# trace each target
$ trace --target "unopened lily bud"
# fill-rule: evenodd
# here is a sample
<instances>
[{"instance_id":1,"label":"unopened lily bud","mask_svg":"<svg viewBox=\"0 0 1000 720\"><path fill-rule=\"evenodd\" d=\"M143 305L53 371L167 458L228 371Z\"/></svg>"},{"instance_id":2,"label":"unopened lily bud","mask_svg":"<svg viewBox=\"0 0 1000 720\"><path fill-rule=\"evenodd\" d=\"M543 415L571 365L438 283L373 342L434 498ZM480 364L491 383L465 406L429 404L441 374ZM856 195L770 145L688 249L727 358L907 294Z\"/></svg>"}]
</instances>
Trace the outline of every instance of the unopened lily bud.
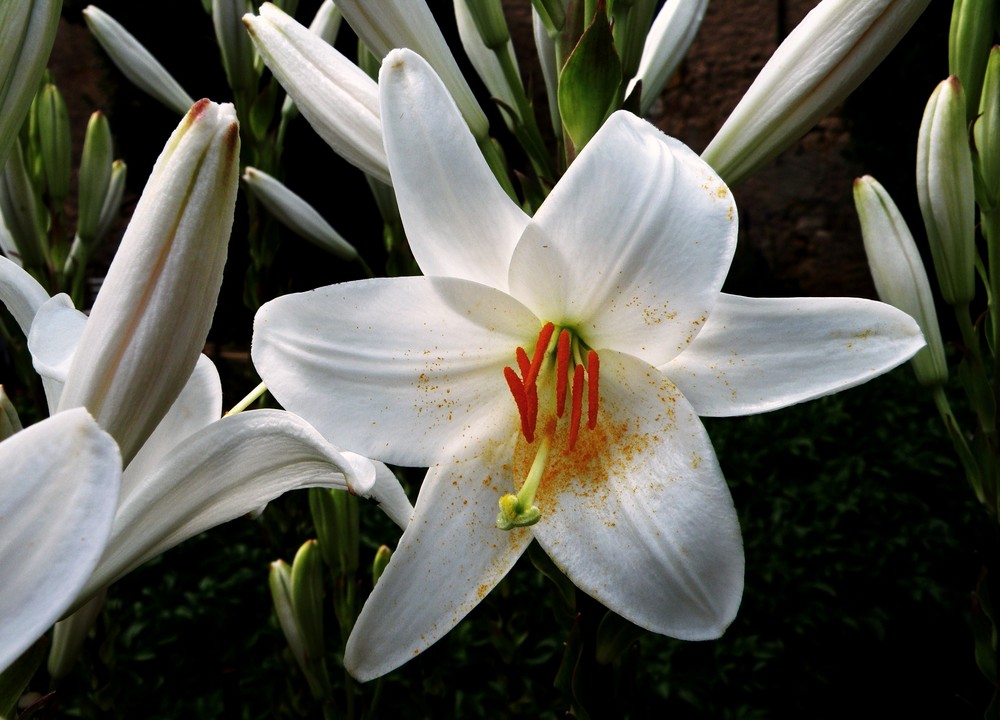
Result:
<instances>
[{"instance_id":1,"label":"unopened lily bud","mask_svg":"<svg viewBox=\"0 0 1000 720\"><path fill-rule=\"evenodd\" d=\"M1000 207L1000 46L994 46L990 52L979 105L979 115L973 126L973 134L975 146L978 176L981 183L979 200L984 210L991 211Z\"/></svg>"},{"instance_id":2,"label":"unopened lily bud","mask_svg":"<svg viewBox=\"0 0 1000 720\"><path fill-rule=\"evenodd\" d=\"M958 77L951 76L936 87L926 106L918 136L916 180L919 202L942 295L945 301L953 305L967 304L974 297L975 229L975 196L972 165L965 120L965 98Z\"/></svg>"},{"instance_id":3,"label":"unopened lily bud","mask_svg":"<svg viewBox=\"0 0 1000 720\"><path fill-rule=\"evenodd\" d=\"M213 24L224 67L230 87L234 90L247 90L257 87L257 74L254 69L254 52L249 38L242 23L242 17L249 9L249 4L244 0L212 0L212 14Z\"/></svg>"},{"instance_id":4,"label":"unopened lily bud","mask_svg":"<svg viewBox=\"0 0 1000 720\"><path fill-rule=\"evenodd\" d=\"M623 78L629 78L636 74L657 5L655 0L617 0L610 5L615 47L620 58ZM589 24L590 18L585 21Z\"/></svg>"},{"instance_id":5,"label":"unopened lily bud","mask_svg":"<svg viewBox=\"0 0 1000 720\"><path fill-rule=\"evenodd\" d=\"M48 192L50 196L57 206L61 206L68 196L71 170L71 147L70 126L67 107L64 99L56 86L50 83L41 88L36 106L39 142Z\"/></svg>"},{"instance_id":6,"label":"unopened lily bud","mask_svg":"<svg viewBox=\"0 0 1000 720\"><path fill-rule=\"evenodd\" d=\"M947 381L948 369L928 277L914 240L901 214L885 189L871 176L856 179L854 185L854 198L870 269L879 298L907 313L917 321L927 343L911 360L918 381L925 386L941 385Z\"/></svg>"},{"instance_id":7,"label":"unopened lily bud","mask_svg":"<svg viewBox=\"0 0 1000 720\"><path fill-rule=\"evenodd\" d=\"M324 655L324 620L323 616L324 598L324 584L323 561L320 549L316 540L309 540L300 547L293 561L290 578L291 599L307 659L314 663L320 661Z\"/></svg>"},{"instance_id":8,"label":"unopened lily bud","mask_svg":"<svg viewBox=\"0 0 1000 720\"><path fill-rule=\"evenodd\" d=\"M69 369L59 408L84 406L118 442L127 465L173 403L195 367L214 315L233 218L238 178L239 130L233 105L217 105L204 99L193 106L170 138L155 165L95 303Z\"/></svg>"},{"instance_id":9,"label":"unopened lily bud","mask_svg":"<svg viewBox=\"0 0 1000 720\"><path fill-rule=\"evenodd\" d=\"M77 234L84 243L92 243L96 240L101 218L101 212L105 202L111 182L113 157L113 146L109 124L105 115L99 111L92 114L87 126L79 174L79 192Z\"/></svg>"},{"instance_id":10,"label":"unopened lily bud","mask_svg":"<svg viewBox=\"0 0 1000 720\"><path fill-rule=\"evenodd\" d=\"M115 19L92 4L83 10L83 14L88 27L95 38L125 77L137 87L179 114L186 114L195 102L173 77L145 47Z\"/></svg>"},{"instance_id":11,"label":"unopened lily bud","mask_svg":"<svg viewBox=\"0 0 1000 720\"><path fill-rule=\"evenodd\" d=\"M260 170L247 166L242 178L247 188L276 219L297 234L339 258L345 260L355 260L358 255L356 249L349 243L307 202L275 178Z\"/></svg>"},{"instance_id":12,"label":"unopened lily bud","mask_svg":"<svg viewBox=\"0 0 1000 720\"><path fill-rule=\"evenodd\" d=\"M46 267L48 252L47 236L42 221L42 211L38 204L33 184L24 161L24 155L19 141L16 138L5 165L0 173L0 212L19 252L22 265L36 274Z\"/></svg>"},{"instance_id":13,"label":"unopened lily bud","mask_svg":"<svg viewBox=\"0 0 1000 720\"><path fill-rule=\"evenodd\" d=\"M663 5L653 22L645 41L637 72L627 88L626 97L632 92L637 82L642 81L642 95L640 101L640 113L646 114L687 53L699 29L709 0L671 0Z\"/></svg>"},{"instance_id":14,"label":"unopened lily bud","mask_svg":"<svg viewBox=\"0 0 1000 720\"><path fill-rule=\"evenodd\" d=\"M263 57L268 67L294 101L300 112L325 142L350 163L387 184L391 184L382 137L377 84L338 51L270 3L260 6L260 16L245 15L243 21L258 51Z\"/></svg>"},{"instance_id":15,"label":"unopened lily bud","mask_svg":"<svg viewBox=\"0 0 1000 720\"><path fill-rule=\"evenodd\" d=\"M506 60L515 71L516 81L520 82L520 74L517 70L517 61L509 37L494 49L486 44L475 22L474 9L482 9L480 3L475 0L455 0L454 6L457 28L464 51L492 97L500 100L507 106L501 113L506 124L513 130L514 125L510 113L518 110L518 100L508 83L514 79L506 75L499 59L501 53L506 56ZM506 33L506 23L503 29Z\"/></svg>"},{"instance_id":16,"label":"unopened lily bud","mask_svg":"<svg viewBox=\"0 0 1000 720\"><path fill-rule=\"evenodd\" d=\"M372 12L372 6L364 0L339 0L337 4L345 19L363 42L378 58L384 58L393 48L407 48L422 56L431 66L445 84L477 141L486 141L489 127L487 119L460 70L425 0L381 0L377 12Z\"/></svg>"},{"instance_id":17,"label":"unopened lily bud","mask_svg":"<svg viewBox=\"0 0 1000 720\"><path fill-rule=\"evenodd\" d=\"M55 38L62 6L61 0L20 0L0 3L0 164L1 168L28 113L49 57Z\"/></svg>"},{"instance_id":18,"label":"unopened lily bud","mask_svg":"<svg viewBox=\"0 0 1000 720\"><path fill-rule=\"evenodd\" d=\"M534 13L550 37L553 37L562 30L565 24L566 16L566 4L565 0L533 0L532 5Z\"/></svg>"},{"instance_id":19,"label":"unopened lily bud","mask_svg":"<svg viewBox=\"0 0 1000 720\"><path fill-rule=\"evenodd\" d=\"M332 44L335 42L343 17L342 13L332 0L324 0L309 26L309 30L327 43Z\"/></svg>"},{"instance_id":20,"label":"unopened lily bud","mask_svg":"<svg viewBox=\"0 0 1000 720\"><path fill-rule=\"evenodd\" d=\"M388 546L383 544L377 549L372 567L372 580L373 586L377 583L385 570L392 556L392 551Z\"/></svg>"},{"instance_id":21,"label":"unopened lily bud","mask_svg":"<svg viewBox=\"0 0 1000 720\"><path fill-rule=\"evenodd\" d=\"M2 209L0 209L0 253L20 267L22 265L19 251L3 217Z\"/></svg>"},{"instance_id":22,"label":"unopened lily bud","mask_svg":"<svg viewBox=\"0 0 1000 720\"><path fill-rule=\"evenodd\" d=\"M125 162L119 159L112 162L110 182L101 209L96 238L99 240L106 237L112 226L117 219L121 207L127 173L127 166Z\"/></svg>"},{"instance_id":23,"label":"unopened lily bud","mask_svg":"<svg viewBox=\"0 0 1000 720\"><path fill-rule=\"evenodd\" d=\"M502 5L501 0L474 0L470 2L459 0L467 10L484 45L491 50L498 50L506 45L510 37Z\"/></svg>"},{"instance_id":24,"label":"unopened lily bud","mask_svg":"<svg viewBox=\"0 0 1000 720\"><path fill-rule=\"evenodd\" d=\"M22 429L22 426L16 409L4 390L3 386L0 384L0 442L10 437Z\"/></svg>"},{"instance_id":25,"label":"unopened lily bud","mask_svg":"<svg viewBox=\"0 0 1000 720\"><path fill-rule=\"evenodd\" d=\"M289 647L299 666L305 671L307 664L307 654L301 631L299 627L291 592L291 567L281 559L271 563L269 573L268 583L276 616Z\"/></svg>"},{"instance_id":26,"label":"unopened lily bud","mask_svg":"<svg viewBox=\"0 0 1000 720\"><path fill-rule=\"evenodd\" d=\"M996 21L996 0L955 0L952 11L949 36L949 74L958 76L966 93L966 103L967 121L971 122L975 118L979 105L979 100Z\"/></svg>"},{"instance_id":27,"label":"unopened lily bud","mask_svg":"<svg viewBox=\"0 0 1000 720\"><path fill-rule=\"evenodd\" d=\"M797 140L844 98L879 64L929 4L929 0L822 0L779 46L702 155L730 187L737 184Z\"/></svg>"}]
</instances>

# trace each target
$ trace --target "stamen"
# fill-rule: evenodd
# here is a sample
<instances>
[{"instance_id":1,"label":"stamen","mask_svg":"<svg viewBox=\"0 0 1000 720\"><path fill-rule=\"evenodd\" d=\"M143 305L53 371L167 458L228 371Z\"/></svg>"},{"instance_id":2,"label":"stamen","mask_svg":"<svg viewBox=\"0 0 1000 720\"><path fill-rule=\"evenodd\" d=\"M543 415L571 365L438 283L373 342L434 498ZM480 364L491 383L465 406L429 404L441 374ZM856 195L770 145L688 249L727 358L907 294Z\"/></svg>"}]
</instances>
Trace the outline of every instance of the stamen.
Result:
<instances>
[{"instance_id":1,"label":"stamen","mask_svg":"<svg viewBox=\"0 0 1000 720\"><path fill-rule=\"evenodd\" d=\"M537 423L538 403L538 396L537 385L533 383L526 388L526 394L529 426L530 432L525 434L525 438L529 444L533 441Z\"/></svg>"},{"instance_id":2,"label":"stamen","mask_svg":"<svg viewBox=\"0 0 1000 720\"><path fill-rule=\"evenodd\" d=\"M570 354L570 334L568 330L562 329L559 336L557 346L556 392L557 400L557 417L561 418L565 410L565 403L568 377Z\"/></svg>"},{"instance_id":3,"label":"stamen","mask_svg":"<svg viewBox=\"0 0 1000 720\"><path fill-rule=\"evenodd\" d=\"M548 322L540 331L536 345L529 372L524 381L525 386L535 383L537 376L546 350L554 330L554 323Z\"/></svg>"},{"instance_id":4,"label":"stamen","mask_svg":"<svg viewBox=\"0 0 1000 720\"><path fill-rule=\"evenodd\" d=\"M522 381L526 380L528 374L530 369L530 361L525 350L519 346L516 349L515 353L517 364L521 374Z\"/></svg>"},{"instance_id":5,"label":"stamen","mask_svg":"<svg viewBox=\"0 0 1000 720\"><path fill-rule=\"evenodd\" d=\"M569 435L569 450L573 450L575 446L581 421L582 411L582 404L584 373L584 369L582 365L575 365L572 390L572 402Z\"/></svg>"},{"instance_id":6,"label":"stamen","mask_svg":"<svg viewBox=\"0 0 1000 720\"><path fill-rule=\"evenodd\" d=\"M528 397L524 386L521 380L513 369L509 367L504 367L504 377L513 396L520 416L522 433L529 444L533 441L534 429L534 420L529 421L529 410Z\"/></svg>"},{"instance_id":7,"label":"stamen","mask_svg":"<svg viewBox=\"0 0 1000 720\"><path fill-rule=\"evenodd\" d=\"M588 418L587 427L592 430L596 427L597 419L599 396L599 358L597 352L590 350L587 357L588 410Z\"/></svg>"}]
</instances>

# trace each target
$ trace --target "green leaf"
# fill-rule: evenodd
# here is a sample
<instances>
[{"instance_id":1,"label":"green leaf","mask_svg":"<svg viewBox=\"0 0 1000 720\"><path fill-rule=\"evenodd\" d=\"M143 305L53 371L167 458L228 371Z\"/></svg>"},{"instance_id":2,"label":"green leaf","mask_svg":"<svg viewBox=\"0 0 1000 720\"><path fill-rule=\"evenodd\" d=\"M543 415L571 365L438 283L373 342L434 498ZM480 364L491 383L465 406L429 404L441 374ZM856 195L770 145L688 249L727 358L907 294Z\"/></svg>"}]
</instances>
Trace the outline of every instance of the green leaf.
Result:
<instances>
[{"instance_id":1,"label":"green leaf","mask_svg":"<svg viewBox=\"0 0 1000 720\"><path fill-rule=\"evenodd\" d=\"M612 111L616 109L620 100L621 84L621 65L615 46L610 25L601 1L592 23L584 32L579 42L567 60L560 74L558 92L558 104L563 124L578 153L598 130Z\"/></svg>"}]
</instances>

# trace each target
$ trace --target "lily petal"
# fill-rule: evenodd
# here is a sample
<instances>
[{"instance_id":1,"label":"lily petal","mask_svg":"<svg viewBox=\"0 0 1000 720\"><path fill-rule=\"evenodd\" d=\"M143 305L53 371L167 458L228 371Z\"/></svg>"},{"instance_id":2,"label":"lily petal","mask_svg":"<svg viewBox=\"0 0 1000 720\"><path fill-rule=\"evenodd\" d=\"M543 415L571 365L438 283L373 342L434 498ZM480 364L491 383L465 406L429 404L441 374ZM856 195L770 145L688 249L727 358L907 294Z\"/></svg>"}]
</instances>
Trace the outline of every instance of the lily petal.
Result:
<instances>
[{"instance_id":1,"label":"lily petal","mask_svg":"<svg viewBox=\"0 0 1000 720\"><path fill-rule=\"evenodd\" d=\"M333 487L367 495L375 483L375 470L371 462L351 453L343 453L323 439L308 423L288 412L258 409L221 419L190 438L157 472L140 478L118 509L107 550L79 598L80 602L143 562L201 532L251 512L288 491L308 487Z\"/></svg>"},{"instance_id":2,"label":"lily petal","mask_svg":"<svg viewBox=\"0 0 1000 720\"><path fill-rule=\"evenodd\" d=\"M497 500L511 489L509 478L483 474L486 468L499 468L509 461L513 445L513 432L504 433L504 425L490 425L476 433L477 442L455 444L452 458L430 468L421 487L414 516L384 572L369 597L347 642L344 665L357 680L365 681L378 677L405 663L437 641L474 608L507 573L532 540L530 530L503 531L496 528Z\"/></svg>"},{"instance_id":3,"label":"lily petal","mask_svg":"<svg viewBox=\"0 0 1000 720\"><path fill-rule=\"evenodd\" d=\"M455 439L467 435L488 417L500 412L514 425L517 413L503 375L503 368L514 363L513 348L534 346L540 322L513 298L491 288L456 278L409 277L351 282L275 299L262 307L255 318L252 358L259 374L282 406L308 420L326 437L373 458L402 465L431 466Z\"/></svg>"},{"instance_id":4,"label":"lily petal","mask_svg":"<svg viewBox=\"0 0 1000 720\"><path fill-rule=\"evenodd\" d=\"M397 478L387 466L380 462L374 462L376 473L374 485L368 496L377 502L380 509L388 515L400 528L405 529L411 520L413 513L413 507L402 488Z\"/></svg>"},{"instance_id":5,"label":"lily petal","mask_svg":"<svg viewBox=\"0 0 1000 720\"><path fill-rule=\"evenodd\" d=\"M646 364L621 353L601 352L601 417L595 430L582 430L576 450L550 461L535 500L543 516L534 528L536 540L576 585L622 616L647 630L691 641L719 637L735 616L742 596L744 561L740 531L733 503L708 437L696 413L667 378ZM581 456L595 459L581 463Z\"/></svg>"},{"instance_id":6,"label":"lily petal","mask_svg":"<svg viewBox=\"0 0 1000 720\"><path fill-rule=\"evenodd\" d=\"M590 347L618 349L657 365L679 354L695 336L710 313L730 265L737 237L736 209L731 194L712 169L690 149L625 111L613 114L578 157L531 220L513 255L510 271L510 291L543 319L575 328ZM601 177L600 189L595 191L594 177Z\"/></svg>"},{"instance_id":7,"label":"lily petal","mask_svg":"<svg viewBox=\"0 0 1000 720\"><path fill-rule=\"evenodd\" d=\"M7 258L0 256L0 302L6 307L20 327L25 337L29 334L31 323L40 306L49 299L49 295L44 289L29 273Z\"/></svg>"},{"instance_id":8,"label":"lily petal","mask_svg":"<svg viewBox=\"0 0 1000 720\"><path fill-rule=\"evenodd\" d=\"M121 502L125 502L135 487L142 482L142 478L152 474L169 461L169 455L187 438L221 418L223 401L221 382L217 368L209 358L202 354L188 381L166 415L125 470L122 483Z\"/></svg>"},{"instance_id":9,"label":"lily petal","mask_svg":"<svg viewBox=\"0 0 1000 720\"><path fill-rule=\"evenodd\" d=\"M4 528L0 540L0 634L0 672L8 666L62 615L81 589L103 552L112 524L118 497L122 461L115 443L82 408L49 417L0 443L0 519Z\"/></svg>"},{"instance_id":10,"label":"lily petal","mask_svg":"<svg viewBox=\"0 0 1000 720\"><path fill-rule=\"evenodd\" d=\"M76 349L87 323L87 316L75 309L69 297L61 293L47 300L38 310L31 325L31 331L28 335L28 347L32 356L33 366L42 379L50 414L55 414Z\"/></svg>"},{"instance_id":11,"label":"lily petal","mask_svg":"<svg viewBox=\"0 0 1000 720\"><path fill-rule=\"evenodd\" d=\"M509 259L529 217L506 195L489 168L447 89L424 59L409 50L394 50L385 57L379 77L380 97L384 112L383 128L386 151L401 216L413 255L425 275L460 277L506 290Z\"/></svg>"},{"instance_id":12,"label":"lily petal","mask_svg":"<svg viewBox=\"0 0 1000 720\"><path fill-rule=\"evenodd\" d=\"M887 304L856 298L750 298L723 294L704 330L683 354L659 368L674 382L701 416L737 416L773 410L856 386L903 363L925 345L917 323L909 316Z\"/></svg>"}]
</instances>

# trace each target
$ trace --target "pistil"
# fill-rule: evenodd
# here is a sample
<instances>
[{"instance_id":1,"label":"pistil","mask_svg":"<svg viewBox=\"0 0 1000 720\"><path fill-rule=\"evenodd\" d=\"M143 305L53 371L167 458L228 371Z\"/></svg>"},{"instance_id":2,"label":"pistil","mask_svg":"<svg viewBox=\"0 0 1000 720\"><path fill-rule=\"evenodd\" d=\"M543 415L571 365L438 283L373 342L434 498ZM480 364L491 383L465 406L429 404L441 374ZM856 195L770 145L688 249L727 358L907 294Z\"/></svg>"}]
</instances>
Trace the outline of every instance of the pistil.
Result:
<instances>
[{"instance_id":1,"label":"pistil","mask_svg":"<svg viewBox=\"0 0 1000 720\"><path fill-rule=\"evenodd\" d=\"M541 481L548 458L551 445L551 435L554 428L554 423L549 432L545 433L541 440L527 477L517 495L510 494L502 496L499 501L500 510L496 522L498 528L502 530L510 530L516 527L526 527L537 523L541 514L537 506L533 503L535 494Z\"/></svg>"}]
</instances>

